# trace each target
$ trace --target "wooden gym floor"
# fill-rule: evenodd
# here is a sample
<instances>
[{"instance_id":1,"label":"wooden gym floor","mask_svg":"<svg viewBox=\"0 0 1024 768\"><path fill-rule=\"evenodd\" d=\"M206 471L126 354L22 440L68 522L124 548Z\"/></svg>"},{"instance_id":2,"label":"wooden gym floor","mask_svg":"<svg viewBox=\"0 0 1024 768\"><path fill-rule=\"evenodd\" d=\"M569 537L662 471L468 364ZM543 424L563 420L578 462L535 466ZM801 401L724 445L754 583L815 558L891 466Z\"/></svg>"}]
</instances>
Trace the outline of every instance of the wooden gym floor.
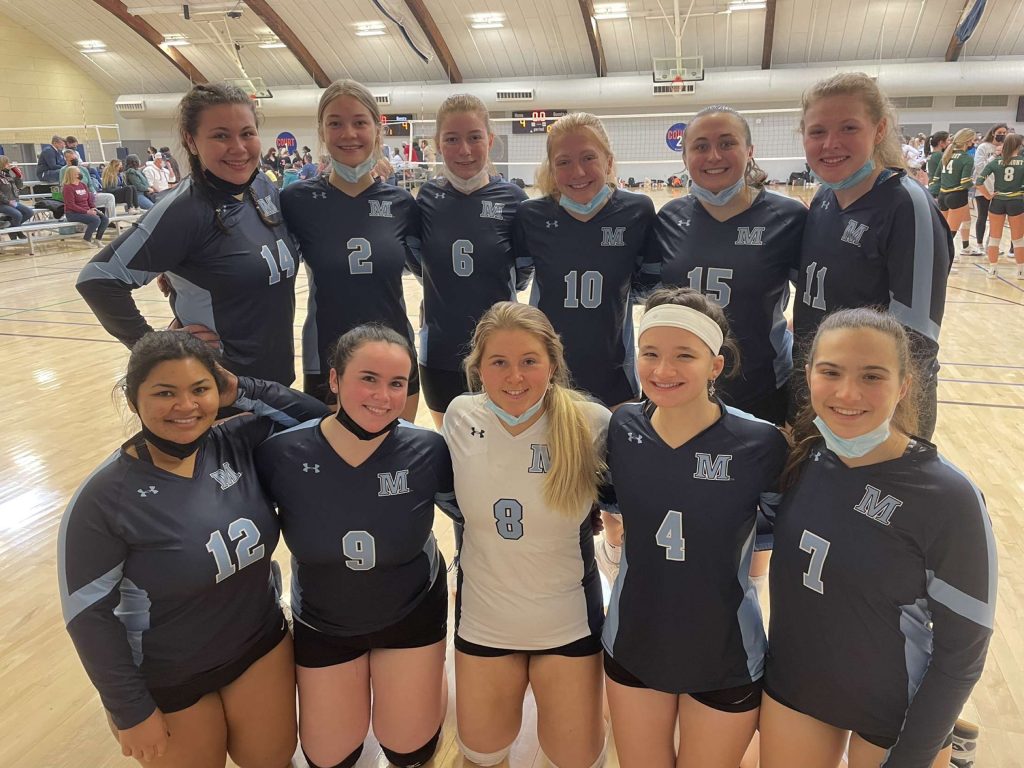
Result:
<instances>
[{"instance_id":1,"label":"wooden gym floor","mask_svg":"<svg viewBox=\"0 0 1024 768\"><path fill-rule=\"evenodd\" d=\"M77 273L95 252L72 241L40 247L35 258L16 248L0 250L0 390L8 403L0 413L0 615L0 734L0 766L7 768L102 768L135 765L121 756L104 720L99 700L84 672L61 622L56 579L56 535L63 508L83 478L133 430L111 395L129 352L106 334L74 289ZM1010 263L1004 260L1000 279L989 280L975 261L951 275L942 338L939 422L935 438L942 452L970 475L985 493L997 538L1001 579L995 631L985 672L965 713L982 726L977 768L1009 768L1021 765L1024 745L1024 486L1018 463L1024 455L1024 282L1015 281ZM512 751L511 768L545 765L535 736L535 710L531 699L526 703L523 730ZM134 294L143 314L157 327L171 321L170 310L153 284ZM452 701L434 766L462 766L454 740L454 705ZM304 319L307 287L304 271L297 282L296 342ZM388 765L371 737L358 768ZM406 299L414 326L421 293L416 281L406 278ZM440 513L435 528L447 556L452 552L451 526ZM652 192L657 206L669 199L668 192ZM432 425L421 402L418 423ZM275 554L287 570L284 542Z\"/></svg>"}]
</instances>

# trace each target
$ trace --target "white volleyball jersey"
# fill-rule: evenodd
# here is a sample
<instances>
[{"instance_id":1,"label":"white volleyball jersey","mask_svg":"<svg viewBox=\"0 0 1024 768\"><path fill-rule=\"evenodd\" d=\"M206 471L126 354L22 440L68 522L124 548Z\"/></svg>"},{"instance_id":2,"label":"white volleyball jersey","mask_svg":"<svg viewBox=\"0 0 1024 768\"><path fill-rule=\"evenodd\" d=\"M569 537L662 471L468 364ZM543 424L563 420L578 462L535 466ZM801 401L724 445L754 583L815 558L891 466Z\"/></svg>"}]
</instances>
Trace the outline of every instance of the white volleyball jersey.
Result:
<instances>
[{"instance_id":1,"label":"white volleyball jersey","mask_svg":"<svg viewBox=\"0 0 1024 768\"><path fill-rule=\"evenodd\" d=\"M456 612L456 631L463 640L483 646L517 650L541 650L559 647L599 632L603 618L599 578L595 564L589 504L570 517L549 508L544 500L544 482L551 460L547 434L549 421L547 413L523 433L513 436L506 431L495 414L485 407L485 394L457 396L446 413L442 431L450 449L455 477L455 492L464 521ZM595 442L603 454L610 412L598 403L584 402L582 406Z\"/></svg>"}]
</instances>

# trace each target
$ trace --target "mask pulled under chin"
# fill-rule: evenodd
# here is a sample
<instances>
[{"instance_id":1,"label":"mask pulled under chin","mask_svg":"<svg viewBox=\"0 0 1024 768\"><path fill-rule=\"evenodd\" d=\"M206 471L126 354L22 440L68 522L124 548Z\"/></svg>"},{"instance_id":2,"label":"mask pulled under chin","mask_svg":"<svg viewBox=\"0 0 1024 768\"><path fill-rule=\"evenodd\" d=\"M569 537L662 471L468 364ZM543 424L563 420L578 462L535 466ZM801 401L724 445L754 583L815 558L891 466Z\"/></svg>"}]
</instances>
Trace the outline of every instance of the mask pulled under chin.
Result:
<instances>
[{"instance_id":1,"label":"mask pulled under chin","mask_svg":"<svg viewBox=\"0 0 1024 768\"><path fill-rule=\"evenodd\" d=\"M362 441L366 441L374 439L391 431L396 425L399 419L395 419L376 432L372 432L367 430L361 426L344 410L339 401L336 417L339 422L349 431Z\"/></svg>"},{"instance_id":2,"label":"mask pulled under chin","mask_svg":"<svg viewBox=\"0 0 1024 768\"><path fill-rule=\"evenodd\" d=\"M835 434L827 425L821 417L817 416L814 420L815 425L821 434L829 450L842 458L854 459L862 457L879 446L887 440L891 434L889 418L885 420L877 427L865 434L851 438L842 438Z\"/></svg>"},{"instance_id":3,"label":"mask pulled under chin","mask_svg":"<svg viewBox=\"0 0 1024 768\"><path fill-rule=\"evenodd\" d=\"M181 443L165 439L157 435L142 424L141 432L146 442L157 448L161 452L182 461L195 453L210 434L211 429L209 428L193 441L186 443Z\"/></svg>"},{"instance_id":4,"label":"mask pulled under chin","mask_svg":"<svg viewBox=\"0 0 1024 768\"><path fill-rule=\"evenodd\" d=\"M562 194L559 199L559 204L567 210L578 215L587 216L595 212L612 194L612 189L607 184L603 184L600 189L591 200L586 203L579 203Z\"/></svg>"},{"instance_id":5,"label":"mask pulled under chin","mask_svg":"<svg viewBox=\"0 0 1024 768\"><path fill-rule=\"evenodd\" d=\"M521 415L515 416L503 409L488 398L483 405L497 415L499 419L509 426L518 426L528 421L543 407L545 398L543 396L535 404L531 406Z\"/></svg>"},{"instance_id":6,"label":"mask pulled under chin","mask_svg":"<svg viewBox=\"0 0 1024 768\"><path fill-rule=\"evenodd\" d=\"M488 184L490 180L489 171L485 168L468 179L463 179L455 174L446 166L442 168L442 174L452 187L463 194L470 194L482 188Z\"/></svg>"},{"instance_id":7,"label":"mask pulled under chin","mask_svg":"<svg viewBox=\"0 0 1024 768\"><path fill-rule=\"evenodd\" d=\"M202 174L211 187L225 193L233 195L243 194L250 186L260 171L257 166L244 184L234 184L218 177L205 168Z\"/></svg>"},{"instance_id":8,"label":"mask pulled under chin","mask_svg":"<svg viewBox=\"0 0 1024 768\"><path fill-rule=\"evenodd\" d=\"M356 183L373 169L377 162L372 155L363 162L355 166L350 166L342 163L336 160L332 159L332 167L335 173L346 182L352 184Z\"/></svg>"},{"instance_id":9,"label":"mask pulled under chin","mask_svg":"<svg viewBox=\"0 0 1024 768\"><path fill-rule=\"evenodd\" d=\"M746 179L742 177L735 183L716 193L710 191L694 182L691 183L690 192L702 202L717 207L723 206L730 202L746 185Z\"/></svg>"},{"instance_id":10,"label":"mask pulled under chin","mask_svg":"<svg viewBox=\"0 0 1024 768\"><path fill-rule=\"evenodd\" d=\"M865 179L871 174L875 167L873 159L869 159L862 167L849 176L837 182L828 182L821 179L817 179L822 186L834 191L844 190L854 187Z\"/></svg>"}]
</instances>

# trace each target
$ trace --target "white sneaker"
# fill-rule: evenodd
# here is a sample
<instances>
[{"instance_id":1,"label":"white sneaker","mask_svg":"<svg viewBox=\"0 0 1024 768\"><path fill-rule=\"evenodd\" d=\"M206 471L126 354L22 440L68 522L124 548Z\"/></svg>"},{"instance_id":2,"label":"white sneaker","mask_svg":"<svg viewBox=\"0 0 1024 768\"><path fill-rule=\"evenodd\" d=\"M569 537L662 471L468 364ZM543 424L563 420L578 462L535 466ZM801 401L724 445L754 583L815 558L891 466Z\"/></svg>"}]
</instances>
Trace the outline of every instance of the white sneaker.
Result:
<instances>
[{"instance_id":1,"label":"white sneaker","mask_svg":"<svg viewBox=\"0 0 1024 768\"><path fill-rule=\"evenodd\" d=\"M85 241L92 247L98 249L102 247L101 243L95 240L91 240L89 241Z\"/></svg>"},{"instance_id":2,"label":"white sneaker","mask_svg":"<svg viewBox=\"0 0 1024 768\"><path fill-rule=\"evenodd\" d=\"M998 270L996 264L990 264L985 267L986 275L988 278L993 279L998 278Z\"/></svg>"},{"instance_id":3,"label":"white sneaker","mask_svg":"<svg viewBox=\"0 0 1024 768\"><path fill-rule=\"evenodd\" d=\"M1024 265L1017 265L1016 272L1015 276L1017 280L1024 280Z\"/></svg>"}]
</instances>

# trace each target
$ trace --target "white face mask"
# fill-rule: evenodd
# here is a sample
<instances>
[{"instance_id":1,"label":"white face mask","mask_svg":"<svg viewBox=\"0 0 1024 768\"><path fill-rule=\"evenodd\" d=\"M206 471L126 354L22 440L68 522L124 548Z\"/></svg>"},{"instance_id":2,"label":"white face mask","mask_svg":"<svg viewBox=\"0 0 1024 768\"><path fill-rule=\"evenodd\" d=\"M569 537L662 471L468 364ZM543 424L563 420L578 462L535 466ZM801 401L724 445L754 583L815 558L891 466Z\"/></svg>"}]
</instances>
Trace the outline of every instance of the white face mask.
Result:
<instances>
[{"instance_id":1,"label":"white face mask","mask_svg":"<svg viewBox=\"0 0 1024 768\"><path fill-rule=\"evenodd\" d=\"M376 163L375 159L372 155L357 166L349 166L338 161L332 159L332 166L334 171L346 182L354 184L371 171L375 167Z\"/></svg>"},{"instance_id":2,"label":"white face mask","mask_svg":"<svg viewBox=\"0 0 1024 768\"><path fill-rule=\"evenodd\" d=\"M862 457L882 444L891 436L890 419L887 419L875 428L865 434L850 438L843 438L835 434L819 415L813 421L821 434L829 450L843 458L853 459Z\"/></svg>"},{"instance_id":3,"label":"white face mask","mask_svg":"<svg viewBox=\"0 0 1024 768\"><path fill-rule=\"evenodd\" d=\"M488 170L486 167L468 179L464 179L456 175L445 165L442 169L442 175L446 178L453 188L462 193L467 195L481 189L489 183L490 179Z\"/></svg>"}]
</instances>

